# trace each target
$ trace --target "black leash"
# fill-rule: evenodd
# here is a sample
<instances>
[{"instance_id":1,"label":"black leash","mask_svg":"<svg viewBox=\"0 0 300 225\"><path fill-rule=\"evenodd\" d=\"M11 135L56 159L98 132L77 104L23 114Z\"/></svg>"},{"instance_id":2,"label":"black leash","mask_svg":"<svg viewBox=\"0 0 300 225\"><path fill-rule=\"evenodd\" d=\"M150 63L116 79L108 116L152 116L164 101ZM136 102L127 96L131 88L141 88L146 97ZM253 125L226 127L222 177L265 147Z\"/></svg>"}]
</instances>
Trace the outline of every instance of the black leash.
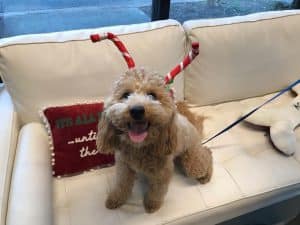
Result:
<instances>
[{"instance_id":1,"label":"black leash","mask_svg":"<svg viewBox=\"0 0 300 225\"><path fill-rule=\"evenodd\" d=\"M249 112L238 119L228 126L226 127L222 130L213 136L201 143L203 144L203 145L209 142L227 131L231 129L238 124L244 120L252 114L261 108L265 105L269 103L280 96L286 92L290 90L295 86L300 83L300 80L297 80L297 81L293 83L286 88L282 90L271 98L255 108Z\"/></svg>"}]
</instances>

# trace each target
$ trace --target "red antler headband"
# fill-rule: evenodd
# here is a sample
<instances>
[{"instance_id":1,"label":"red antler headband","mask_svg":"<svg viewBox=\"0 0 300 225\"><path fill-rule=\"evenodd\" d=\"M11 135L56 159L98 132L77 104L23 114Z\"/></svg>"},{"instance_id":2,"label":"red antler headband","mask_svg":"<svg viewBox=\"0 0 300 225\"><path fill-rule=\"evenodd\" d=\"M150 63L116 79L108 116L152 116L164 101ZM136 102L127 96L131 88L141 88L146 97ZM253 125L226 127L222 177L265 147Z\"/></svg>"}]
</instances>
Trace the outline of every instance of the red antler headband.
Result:
<instances>
[{"instance_id":1,"label":"red antler headband","mask_svg":"<svg viewBox=\"0 0 300 225\"><path fill-rule=\"evenodd\" d=\"M109 32L102 35L96 34L90 35L90 39L94 42L98 42L102 40L107 39L111 40L116 46L122 54L127 64L129 69L135 68L135 64L133 59L124 45L121 41L115 34ZM165 78L165 82L167 86L168 85L171 84L176 76L190 64L193 60L199 53L199 44L198 42L194 42L193 44L192 42L192 49L187 56L185 56L184 60L179 64L172 69L170 73L169 72Z\"/></svg>"},{"instance_id":2,"label":"red antler headband","mask_svg":"<svg viewBox=\"0 0 300 225\"><path fill-rule=\"evenodd\" d=\"M199 43L197 42L193 42L192 45L192 49L187 56L185 56L184 60L179 64L174 67L171 71L172 72L169 72L165 78L165 83L167 84L171 84L176 76L190 64L193 60L199 53Z\"/></svg>"},{"instance_id":3,"label":"red antler headband","mask_svg":"<svg viewBox=\"0 0 300 225\"><path fill-rule=\"evenodd\" d=\"M90 35L90 40L91 38L92 42L98 42L102 40L107 39L111 40L116 46L122 54L127 64L129 69L136 67L133 59L124 45L118 37L112 33L109 32L101 36L98 34L96 34Z\"/></svg>"}]
</instances>

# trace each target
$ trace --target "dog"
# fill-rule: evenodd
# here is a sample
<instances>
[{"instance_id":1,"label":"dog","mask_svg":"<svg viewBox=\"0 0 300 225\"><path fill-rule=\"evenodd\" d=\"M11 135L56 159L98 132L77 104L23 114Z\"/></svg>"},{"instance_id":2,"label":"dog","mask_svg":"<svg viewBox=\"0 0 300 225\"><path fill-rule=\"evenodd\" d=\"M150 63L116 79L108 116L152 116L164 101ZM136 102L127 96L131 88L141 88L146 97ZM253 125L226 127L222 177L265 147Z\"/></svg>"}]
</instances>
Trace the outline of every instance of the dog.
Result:
<instances>
[{"instance_id":1,"label":"dog","mask_svg":"<svg viewBox=\"0 0 300 225\"><path fill-rule=\"evenodd\" d=\"M180 103L176 104L164 82L164 78L156 73L149 73L142 69L133 69L122 75L113 89L113 93L106 103L98 125L97 148L102 154L115 154L116 168L116 184L110 192L106 201L106 207L110 209L114 209L119 207L124 204L131 194L135 179L137 174L141 174L145 176L149 187L143 201L146 212L152 213L158 210L161 206L168 189L169 184L173 173L174 165L174 160L178 161L184 172L188 176L199 180L202 184L206 183L210 180L212 173L212 155L209 149L201 145L201 140L202 118L195 117L188 109L184 103Z\"/></svg>"}]
</instances>

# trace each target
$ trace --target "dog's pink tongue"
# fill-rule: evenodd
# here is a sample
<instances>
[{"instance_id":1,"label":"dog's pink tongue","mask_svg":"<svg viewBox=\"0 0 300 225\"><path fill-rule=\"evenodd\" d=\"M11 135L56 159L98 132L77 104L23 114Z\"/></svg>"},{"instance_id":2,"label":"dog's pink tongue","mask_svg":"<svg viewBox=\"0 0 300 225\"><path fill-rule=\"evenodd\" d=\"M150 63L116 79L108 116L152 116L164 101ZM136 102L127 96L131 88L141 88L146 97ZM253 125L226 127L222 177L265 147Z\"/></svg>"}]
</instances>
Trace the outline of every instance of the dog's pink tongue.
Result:
<instances>
[{"instance_id":1,"label":"dog's pink tongue","mask_svg":"<svg viewBox=\"0 0 300 225\"><path fill-rule=\"evenodd\" d=\"M141 133L137 133L130 131L129 132L129 136L132 142L136 143L140 143L143 142L147 135L148 134L147 131L145 131Z\"/></svg>"}]
</instances>

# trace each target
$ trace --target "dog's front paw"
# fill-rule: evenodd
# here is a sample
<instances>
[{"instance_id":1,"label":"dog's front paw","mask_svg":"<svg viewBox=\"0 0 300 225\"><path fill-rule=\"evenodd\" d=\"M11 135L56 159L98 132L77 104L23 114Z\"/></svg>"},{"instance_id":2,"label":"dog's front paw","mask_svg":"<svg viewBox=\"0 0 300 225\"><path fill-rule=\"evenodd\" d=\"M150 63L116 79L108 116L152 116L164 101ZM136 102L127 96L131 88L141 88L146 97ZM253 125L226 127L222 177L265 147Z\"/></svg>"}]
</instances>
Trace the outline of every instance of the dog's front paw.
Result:
<instances>
[{"instance_id":1,"label":"dog's front paw","mask_svg":"<svg viewBox=\"0 0 300 225\"><path fill-rule=\"evenodd\" d=\"M205 176L198 178L197 179L201 184L205 184L209 182L211 180L213 168L214 167L210 166L209 167L205 175Z\"/></svg>"},{"instance_id":2,"label":"dog's front paw","mask_svg":"<svg viewBox=\"0 0 300 225\"><path fill-rule=\"evenodd\" d=\"M152 200L151 200L146 197L144 199L144 207L147 213L152 213L156 211L161 207L162 203L162 201Z\"/></svg>"},{"instance_id":3,"label":"dog's front paw","mask_svg":"<svg viewBox=\"0 0 300 225\"><path fill-rule=\"evenodd\" d=\"M115 196L109 196L106 201L105 204L108 209L114 209L118 208L124 204L124 201L122 199L118 198Z\"/></svg>"},{"instance_id":4,"label":"dog's front paw","mask_svg":"<svg viewBox=\"0 0 300 225\"><path fill-rule=\"evenodd\" d=\"M211 178L211 176L210 175L206 175L206 176L199 178L196 179L201 183L199 184L205 184L209 182Z\"/></svg>"}]
</instances>

